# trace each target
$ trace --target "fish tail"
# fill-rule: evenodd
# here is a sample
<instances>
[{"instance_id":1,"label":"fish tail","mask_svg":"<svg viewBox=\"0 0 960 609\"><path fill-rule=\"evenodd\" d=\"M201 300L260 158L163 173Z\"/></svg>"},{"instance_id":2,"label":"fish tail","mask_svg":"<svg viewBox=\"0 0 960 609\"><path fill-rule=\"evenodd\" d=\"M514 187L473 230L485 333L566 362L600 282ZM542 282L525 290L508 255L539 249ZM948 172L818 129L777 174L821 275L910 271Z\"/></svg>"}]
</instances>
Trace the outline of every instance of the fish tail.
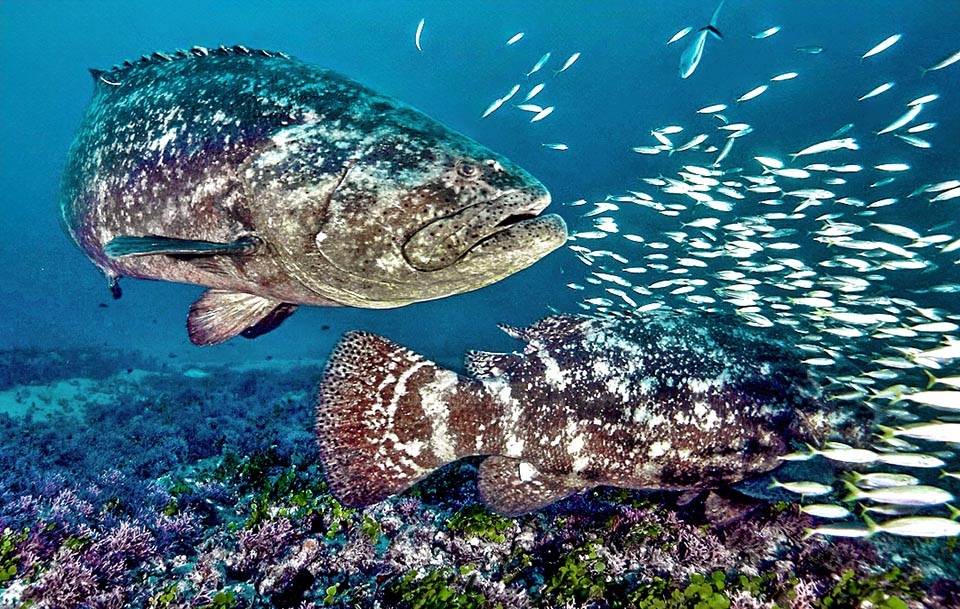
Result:
<instances>
[{"instance_id":1,"label":"fish tail","mask_svg":"<svg viewBox=\"0 0 960 609\"><path fill-rule=\"evenodd\" d=\"M864 497L863 491L848 481L844 481L843 483L850 493L842 499L843 502L847 502L854 501L858 500Z\"/></svg>"},{"instance_id":2,"label":"fish tail","mask_svg":"<svg viewBox=\"0 0 960 609\"><path fill-rule=\"evenodd\" d=\"M849 482L854 484L864 476L855 470L849 470L840 474L840 480L843 482Z\"/></svg>"},{"instance_id":3,"label":"fish tail","mask_svg":"<svg viewBox=\"0 0 960 609\"><path fill-rule=\"evenodd\" d=\"M929 389L940 380L932 374L928 369L923 369L928 378L928 382L925 389Z\"/></svg>"},{"instance_id":4,"label":"fish tail","mask_svg":"<svg viewBox=\"0 0 960 609\"><path fill-rule=\"evenodd\" d=\"M434 470L471 452L464 447L469 437L469 447L479 446L476 412L489 412L477 382L442 368L413 352L382 337L367 332L348 332L339 341L328 361L320 386L315 429L328 485L332 493L346 506L362 506L378 502L403 491Z\"/></svg>"},{"instance_id":5,"label":"fish tail","mask_svg":"<svg viewBox=\"0 0 960 609\"><path fill-rule=\"evenodd\" d=\"M946 506L949 510L951 515L950 516L950 520L957 520L960 515L960 510L954 506L950 504L946 504Z\"/></svg>"},{"instance_id":6,"label":"fish tail","mask_svg":"<svg viewBox=\"0 0 960 609\"><path fill-rule=\"evenodd\" d=\"M716 39L720 40L724 39L722 33L712 24L710 24L701 30L701 31L705 30L709 33L713 35Z\"/></svg>"},{"instance_id":7,"label":"fish tail","mask_svg":"<svg viewBox=\"0 0 960 609\"><path fill-rule=\"evenodd\" d=\"M888 440L896 436L896 429L884 425L876 424L877 428L882 432L879 436L879 440L882 441Z\"/></svg>"}]
</instances>

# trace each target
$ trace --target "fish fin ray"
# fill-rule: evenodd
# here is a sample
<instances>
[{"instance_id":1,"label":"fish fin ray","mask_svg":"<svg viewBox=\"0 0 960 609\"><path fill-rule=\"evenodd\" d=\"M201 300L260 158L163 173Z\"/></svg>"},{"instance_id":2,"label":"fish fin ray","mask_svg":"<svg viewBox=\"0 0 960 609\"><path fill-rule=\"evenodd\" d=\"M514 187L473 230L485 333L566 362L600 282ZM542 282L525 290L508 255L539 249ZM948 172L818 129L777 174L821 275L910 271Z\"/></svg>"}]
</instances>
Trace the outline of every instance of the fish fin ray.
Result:
<instances>
[{"instance_id":1,"label":"fish fin ray","mask_svg":"<svg viewBox=\"0 0 960 609\"><path fill-rule=\"evenodd\" d=\"M241 254L251 254L261 245L258 238L250 236L244 236L228 243L215 242L174 238L156 235L138 236L123 235L114 238L103 247L104 253L111 258L117 258L127 256L160 255L192 255L199 256Z\"/></svg>"},{"instance_id":2,"label":"fish fin ray","mask_svg":"<svg viewBox=\"0 0 960 609\"><path fill-rule=\"evenodd\" d=\"M481 497L490 508L499 513L506 515L518 515L537 510L577 492L585 490L587 486L571 487L564 479L535 471L530 478L525 479L521 477L520 469L522 460L501 456L490 456L482 462L479 469L478 488Z\"/></svg>"},{"instance_id":3,"label":"fish fin ray","mask_svg":"<svg viewBox=\"0 0 960 609\"><path fill-rule=\"evenodd\" d=\"M515 353L501 353L473 350L467 353L465 360L465 369L472 376L479 379L496 377L502 375L505 370L518 363L523 358Z\"/></svg>"},{"instance_id":4,"label":"fish fin ray","mask_svg":"<svg viewBox=\"0 0 960 609\"><path fill-rule=\"evenodd\" d=\"M237 44L231 47L221 46L217 48L207 48L199 46L195 46L188 50L180 49L173 52L156 52L151 55L144 55L137 59L125 61L106 70L96 70L95 79L105 74L112 76L122 74L132 69L145 66L173 61L181 61L185 60L196 61L208 56L253 56L270 58L277 57L289 60L293 58L284 53L262 49L252 49ZM90 69L92 73L96 69Z\"/></svg>"},{"instance_id":5,"label":"fish fin ray","mask_svg":"<svg viewBox=\"0 0 960 609\"><path fill-rule=\"evenodd\" d=\"M259 325L272 316L276 316L275 311L292 305L260 296L245 293L216 289L209 289L191 305L187 321L188 334L192 343L199 346L218 344ZM294 311L288 310L282 318L271 320L275 327ZM270 329L263 330L254 336L264 333Z\"/></svg>"},{"instance_id":6,"label":"fish fin ray","mask_svg":"<svg viewBox=\"0 0 960 609\"><path fill-rule=\"evenodd\" d=\"M241 331L239 334L245 338L252 339L267 333L277 328L289 317L297 310L298 306L291 303L281 303L273 308L268 314L255 324Z\"/></svg>"},{"instance_id":7,"label":"fish fin ray","mask_svg":"<svg viewBox=\"0 0 960 609\"><path fill-rule=\"evenodd\" d=\"M435 364L412 351L375 334L353 331L343 335L328 360L320 385L315 430L328 486L336 498L347 506L362 506L376 503L405 490L430 473L459 455L438 455L432 443L433 429L430 417L424 412L423 397L419 389L446 372Z\"/></svg>"},{"instance_id":8,"label":"fish fin ray","mask_svg":"<svg viewBox=\"0 0 960 609\"><path fill-rule=\"evenodd\" d=\"M511 337L528 343L566 339L580 331L593 320L589 317L578 315L560 314L550 316L540 320L524 328L520 328L499 324L500 328Z\"/></svg>"},{"instance_id":9,"label":"fish fin ray","mask_svg":"<svg viewBox=\"0 0 960 609\"><path fill-rule=\"evenodd\" d=\"M501 323L497 324L498 328L510 337L519 340L526 340L525 337L524 330L520 328Z\"/></svg>"}]
</instances>

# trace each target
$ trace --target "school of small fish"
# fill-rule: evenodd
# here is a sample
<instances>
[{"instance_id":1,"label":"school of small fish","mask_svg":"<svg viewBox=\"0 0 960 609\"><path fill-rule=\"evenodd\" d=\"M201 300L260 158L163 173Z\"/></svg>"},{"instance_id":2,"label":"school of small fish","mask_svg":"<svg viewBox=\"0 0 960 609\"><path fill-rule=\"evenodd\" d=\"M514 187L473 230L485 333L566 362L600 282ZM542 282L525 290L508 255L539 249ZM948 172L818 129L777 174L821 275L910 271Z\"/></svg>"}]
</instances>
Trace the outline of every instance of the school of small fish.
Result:
<instances>
[{"instance_id":1,"label":"school of small fish","mask_svg":"<svg viewBox=\"0 0 960 609\"><path fill-rule=\"evenodd\" d=\"M775 480L773 485L797 494L803 512L818 519L839 521L813 526L807 536L866 537L879 533L917 537L960 536L959 510L952 506L960 487L960 309L943 309L944 295L960 294L960 221L960 207L944 212L941 206L960 205L960 174L948 175L921 184L910 182L910 151L934 147L937 121L917 122L944 109L937 93L894 104L887 124L839 124L830 136L801 141L774 155L749 123L737 119L748 103L799 76L786 71L728 101L692 110L689 125L671 124L650 129L650 140L631 149L640 156L665 154L676 160L675 173L641 179L644 185L591 204L582 199L568 205L583 206L582 225L570 237L569 248L588 269L584 281L566 284L581 295L580 306L588 311L651 310L661 307L735 312L746 325L791 333L837 408L863 401L877 412L880 423L868 447L826 442L782 457L786 462L826 458L843 473L832 485L812 480ZM720 7L681 60L681 77L688 77L699 62L706 34L714 29ZM879 64L903 37L894 33L849 62ZM926 66L913 78L934 90L937 82L930 74L960 62L960 49ZM858 97L863 105L890 102L900 89L891 79ZM884 284L893 279L908 280L913 289L894 291ZM759 41L781 31L774 25L752 36ZM666 42L671 45L694 31L686 26ZM813 45L795 49L814 56L825 50ZM637 229L666 223L676 224L663 230ZM726 162L735 146L739 167ZM945 221L924 221L928 215L948 217Z\"/></svg>"},{"instance_id":2,"label":"school of small fish","mask_svg":"<svg viewBox=\"0 0 960 609\"><path fill-rule=\"evenodd\" d=\"M513 105L514 109L531 114L530 123L540 122L552 114L555 110L555 106L545 106L529 102L546 88L546 82L540 82L530 87L521 102ZM486 118L502 107L516 95L522 88L521 84L517 83L503 96L499 97L489 104L481 115L481 118ZM543 54L523 76L524 81L535 74L540 72L550 61L552 53L548 51ZM564 62L559 69L554 70L554 76L564 73L574 65L581 57L581 52L573 52ZM570 146L561 142L546 142L541 144L545 149L560 151L568 151ZM504 47L512 47L525 37L525 32L518 32L505 41ZM415 43L418 49L422 51L420 43L423 21L421 21L415 37Z\"/></svg>"},{"instance_id":3,"label":"school of small fish","mask_svg":"<svg viewBox=\"0 0 960 609\"><path fill-rule=\"evenodd\" d=\"M774 480L772 485L797 494L801 512L828 522L811 527L806 536L867 537L880 533L916 537L960 536L960 511L952 505L960 483L960 313L928 304L928 295L960 294L960 222L948 220L932 225L907 207L960 205L960 175L944 175L939 181L914 184L908 181L911 164L899 161L912 149L930 149L937 121L917 122L918 116L936 113L937 92L905 102L886 125L843 124L826 138L811 138L774 157L764 145L739 156L741 168L724 164L734 147L745 150L756 137L753 126L732 116L745 105L801 75L787 70L728 101L694 110L690 127L673 124L650 129L651 141L631 148L640 155L666 154L677 160L676 174L643 178L644 187L600 200L581 216L586 225L571 235L569 248L589 270L583 281L566 284L583 295L579 305L592 313L621 310L650 311L661 307L734 312L749 326L790 331L836 405L863 401L879 413L875 439L868 447L830 442L783 456L783 461L828 460L843 472L832 485L812 480ZM524 87L517 83L485 109L483 119L502 107L524 88L528 92L513 107L537 123L552 114L556 107L532 102L547 86L543 82ZM721 40L716 24L723 1L681 56L680 77L689 78L700 62L708 33ZM861 63L877 62L904 37L899 33L888 36L852 60ZM960 62L960 49L920 68L920 79ZM857 102L894 96L899 88L891 79L860 95ZM651 216L673 219L675 228L637 234L626 227L650 225ZM883 286L888 277L919 277L910 292L893 292ZM548 64L552 52L544 52L520 80L530 79ZM798 54L819 55L825 51L819 44L796 47ZM751 36L761 41L782 31L773 25ZM695 30L688 25L665 42L671 46ZM553 75L567 71L581 56L572 54ZM563 142L543 142L544 149L567 151ZM891 153L885 134L906 146ZM519 31L503 44L510 48L525 37ZM421 20L415 41L420 51ZM586 199L568 205L587 206ZM704 128L703 119L717 122Z\"/></svg>"},{"instance_id":4,"label":"school of small fish","mask_svg":"<svg viewBox=\"0 0 960 609\"><path fill-rule=\"evenodd\" d=\"M545 106L529 102L546 88L546 82L540 82L530 87L520 103L516 103L512 106L517 110L531 114L530 123L540 122L552 114L555 110L555 106ZM481 115L481 118L486 118L502 107L513 98L523 87L518 82L503 96L499 97L489 104ZM547 65L553 53L549 51L542 54L539 58L523 76L525 80L540 72ZM559 69L554 70L554 76L564 73L574 65L581 57L581 52L573 52L564 62ZM569 151L569 146L563 142L541 143L545 149L560 151ZM504 42L504 47L512 47L525 37L525 32L518 32ZM416 46L420 51L420 36L423 22L422 20L415 39Z\"/></svg>"}]
</instances>

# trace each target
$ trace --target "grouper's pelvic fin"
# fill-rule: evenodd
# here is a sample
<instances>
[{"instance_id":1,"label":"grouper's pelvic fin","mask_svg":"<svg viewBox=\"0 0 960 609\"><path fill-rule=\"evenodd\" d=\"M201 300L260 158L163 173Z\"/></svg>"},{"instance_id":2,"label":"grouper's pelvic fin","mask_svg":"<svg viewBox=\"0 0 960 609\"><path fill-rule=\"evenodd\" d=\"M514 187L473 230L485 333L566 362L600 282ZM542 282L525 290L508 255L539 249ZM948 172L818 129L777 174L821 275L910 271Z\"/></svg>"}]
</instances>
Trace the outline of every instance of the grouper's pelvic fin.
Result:
<instances>
[{"instance_id":1,"label":"grouper's pelvic fin","mask_svg":"<svg viewBox=\"0 0 960 609\"><path fill-rule=\"evenodd\" d=\"M480 383L439 367L421 356L384 338L366 332L348 332L340 340L329 359L321 383L316 414L316 434L328 485L332 493L346 506L363 506L378 502L403 491L437 468L469 454L483 454L482 422L491 417L490 399L479 390Z\"/></svg>"},{"instance_id":2,"label":"grouper's pelvic fin","mask_svg":"<svg viewBox=\"0 0 960 609\"><path fill-rule=\"evenodd\" d=\"M132 236L124 235L115 238L104 245L103 250L106 255L111 258L118 258L126 256L165 255L194 256L227 255L245 255L255 253L262 243L257 237L249 236L243 236L231 242L225 243L174 238L155 235L139 236Z\"/></svg>"},{"instance_id":3,"label":"grouper's pelvic fin","mask_svg":"<svg viewBox=\"0 0 960 609\"><path fill-rule=\"evenodd\" d=\"M209 289L191 305L187 321L188 334L192 343L199 346L218 344L238 335L248 338L254 338L275 329L297 309L296 305L256 295L217 289Z\"/></svg>"}]
</instances>

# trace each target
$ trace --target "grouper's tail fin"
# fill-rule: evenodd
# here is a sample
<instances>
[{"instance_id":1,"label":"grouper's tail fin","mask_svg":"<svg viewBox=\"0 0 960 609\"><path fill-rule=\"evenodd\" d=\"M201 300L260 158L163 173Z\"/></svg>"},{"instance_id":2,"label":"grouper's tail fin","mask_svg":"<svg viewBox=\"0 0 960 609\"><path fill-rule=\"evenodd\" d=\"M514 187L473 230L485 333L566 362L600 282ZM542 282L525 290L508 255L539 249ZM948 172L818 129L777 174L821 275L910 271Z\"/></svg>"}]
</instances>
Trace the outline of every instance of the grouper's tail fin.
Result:
<instances>
[{"instance_id":1,"label":"grouper's tail fin","mask_svg":"<svg viewBox=\"0 0 960 609\"><path fill-rule=\"evenodd\" d=\"M347 506L361 506L376 503L402 491L444 464L473 453L469 448L477 431L474 426L482 394L476 388L480 383L443 369L417 354L382 337L364 332L349 332L341 338L327 364L320 387L316 419L316 432L327 481L332 493ZM473 411L473 417L462 415Z\"/></svg>"}]
</instances>

